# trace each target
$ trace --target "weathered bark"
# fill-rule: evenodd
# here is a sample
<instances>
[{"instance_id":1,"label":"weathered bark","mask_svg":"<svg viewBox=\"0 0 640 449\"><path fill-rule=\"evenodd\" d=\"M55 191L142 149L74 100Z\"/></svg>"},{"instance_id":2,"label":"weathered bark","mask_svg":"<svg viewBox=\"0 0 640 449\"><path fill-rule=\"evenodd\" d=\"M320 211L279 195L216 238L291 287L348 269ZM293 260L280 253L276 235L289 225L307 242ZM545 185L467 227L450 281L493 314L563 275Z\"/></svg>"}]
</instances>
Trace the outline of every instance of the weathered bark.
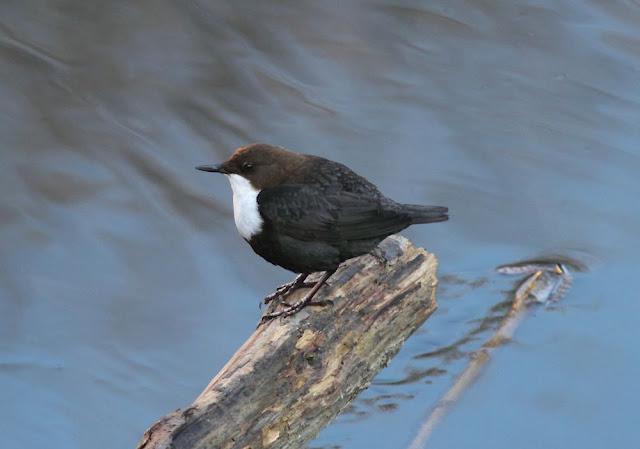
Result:
<instances>
[{"instance_id":1,"label":"weathered bark","mask_svg":"<svg viewBox=\"0 0 640 449\"><path fill-rule=\"evenodd\" d=\"M356 397L397 352L408 336L420 326L436 308L435 295L437 262L435 256L415 247L403 237L391 236L379 246L386 263L368 255L347 262L329 280L316 297L316 302L331 301L333 305L309 306L292 317L276 319L261 325L214 378L190 407L178 410L163 418L146 431L137 449L262 449L300 448L310 440ZM290 294L288 301L299 299L306 289Z\"/></svg>"}]
</instances>

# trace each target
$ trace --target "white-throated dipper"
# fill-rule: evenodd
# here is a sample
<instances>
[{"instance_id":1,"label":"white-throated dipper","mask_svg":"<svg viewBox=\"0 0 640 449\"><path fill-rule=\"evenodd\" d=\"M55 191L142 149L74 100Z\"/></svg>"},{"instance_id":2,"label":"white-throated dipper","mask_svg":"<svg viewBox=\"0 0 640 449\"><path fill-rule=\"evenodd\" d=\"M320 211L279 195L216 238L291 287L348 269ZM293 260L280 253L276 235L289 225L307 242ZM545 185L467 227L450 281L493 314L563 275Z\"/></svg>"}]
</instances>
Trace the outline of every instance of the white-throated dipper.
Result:
<instances>
[{"instance_id":1,"label":"white-throated dipper","mask_svg":"<svg viewBox=\"0 0 640 449\"><path fill-rule=\"evenodd\" d=\"M312 298L343 261L372 252L383 239L414 224L447 221L447 207L402 204L385 197L376 186L344 165L320 157L292 152L276 146L258 143L238 148L227 161L217 165L197 166L198 170L225 174L229 179L233 193L234 220L238 231L256 253L271 263L300 274L294 281L280 287L265 299L265 303L301 287L311 287L310 291L299 301L278 312L264 315L263 319L292 315L311 302ZM310 273L325 271L317 283L310 285L304 281Z\"/></svg>"}]
</instances>

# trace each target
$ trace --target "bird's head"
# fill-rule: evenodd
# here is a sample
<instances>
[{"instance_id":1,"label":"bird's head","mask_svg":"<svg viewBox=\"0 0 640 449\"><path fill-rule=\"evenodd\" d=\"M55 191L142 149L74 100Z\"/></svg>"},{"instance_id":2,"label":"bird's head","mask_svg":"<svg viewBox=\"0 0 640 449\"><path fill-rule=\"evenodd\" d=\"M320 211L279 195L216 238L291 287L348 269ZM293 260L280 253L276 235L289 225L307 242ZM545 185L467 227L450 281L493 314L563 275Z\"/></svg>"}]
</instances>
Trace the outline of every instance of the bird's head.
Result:
<instances>
[{"instance_id":1,"label":"bird's head","mask_svg":"<svg viewBox=\"0 0 640 449\"><path fill-rule=\"evenodd\" d=\"M305 156L272 145L257 143L237 149L226 162L215 165L204 165L196 167L197 170L224 174L233 179L235 175L243 178L250 182L251 186L258 191L268 187L273 187L285 183L291 172L295 170L302 162Z\"/></svg>"}]
</instances>

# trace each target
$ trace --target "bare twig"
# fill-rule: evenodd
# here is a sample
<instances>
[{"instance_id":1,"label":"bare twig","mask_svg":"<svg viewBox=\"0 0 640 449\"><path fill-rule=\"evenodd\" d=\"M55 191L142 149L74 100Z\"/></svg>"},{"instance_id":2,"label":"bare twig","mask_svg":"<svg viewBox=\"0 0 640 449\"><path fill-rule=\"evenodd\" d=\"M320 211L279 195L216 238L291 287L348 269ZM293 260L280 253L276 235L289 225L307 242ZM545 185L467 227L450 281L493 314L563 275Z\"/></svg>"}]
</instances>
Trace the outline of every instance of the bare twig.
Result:
<instances>
[{"instance_id":1,"label":"bare twig","mask_svg":"<svg viewBox=\"0 0 640 449\"><path fill-rule=\"evenodd\" d=\"M469 363L465 369L457 378L452 386L437 403L420 427L418 432L407 449L423 449L435 428L461 396L464 391L472 385L488 362L494 349L511 340L517 328L525 316L530 304L556 301L566 294L572 279L568 269L565 265L556 263L542 264L522 264L498 267L498 272L505 274L530 274L516 289L509 312L505 315L497 329L490 339L478 350L471 355Z\"/></svg>"}]
</instances>

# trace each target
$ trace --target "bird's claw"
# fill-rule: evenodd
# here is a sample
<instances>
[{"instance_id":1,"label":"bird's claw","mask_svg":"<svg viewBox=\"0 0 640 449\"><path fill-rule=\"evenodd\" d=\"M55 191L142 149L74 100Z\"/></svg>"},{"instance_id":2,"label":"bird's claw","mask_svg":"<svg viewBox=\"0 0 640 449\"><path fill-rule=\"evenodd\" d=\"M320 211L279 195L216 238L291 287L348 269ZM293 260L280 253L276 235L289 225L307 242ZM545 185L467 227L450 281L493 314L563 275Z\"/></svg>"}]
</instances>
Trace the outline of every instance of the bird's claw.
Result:
<instances>
[{"instance_id":1,"label":"bird's claw","mask_svg":"<svg viewBox=\"0 0 640 449\"><path fill-rule=\"evenodd\" d=\"M268 305L270 303L274 300L280 297L286 296L293 287L295 283L295 281L280 285L274 292L268 295L264 298L263 303Z\"/></svg>"},{"instance_id":2,"label":"bird's claw","mask_svg":"<svg viewBox=\"0 0 640 449\"><path fill-rule=\"evenodd\" d=\"M293 315L306 306L317 303L312 301L314 296L318 291L326 282L327 280L336 270L335 269L330 271L325 272L323 276L318 281L313 284L313 288L301 299L293 304L287 306L281 310L269 313L265 313L260 320L258 326L274 318L281 317L287 317ZM297 287L303 285L307 275L300 274L294 283ZM317 302L318 305L323 305L327 303L327 300Z\"/></svg>"},{"instance_id":3,"label":"bird's claw","mask_svg":"<svg viewBox=\"0 0 640 449\"><path fill-rule=\"evenodd\" d=\"M294 304L282 303L287 306L283 309L277 312L268 313L262 316L259 325L266 322L278 317L286 317L291 316L295 314L304 308L308 306L333 306L333 300L322 300L320 301L300 301Z\"/></svg>"},{"instance_id":4,"label":"bird's claw","mask_svg":"<svg viewBox=\"0 0 640 449\"><path fill-rule=\"evenodd\" d=\"M303 308L305 304L299 302L289 306L277 312L274 312L265 314L261 317L260 324L271 320L278 317L285 317L290 316L296 313Z\"/></svg>"},{"instance_id":5,"label":"bird's claw","mask_svg":"<svg viewBox=\"0 0 640 449\"><path fill-rule=\"evenodd\" d=\"M313 287L314 283L309 282L305 282L306 275L299 275L295 280L284 284L278 287L275 291L264 298L263 303L268 304L274 300L279 298L283 298L293 291L300 288L309 288Z\"/></svg>"}]
</instances>

